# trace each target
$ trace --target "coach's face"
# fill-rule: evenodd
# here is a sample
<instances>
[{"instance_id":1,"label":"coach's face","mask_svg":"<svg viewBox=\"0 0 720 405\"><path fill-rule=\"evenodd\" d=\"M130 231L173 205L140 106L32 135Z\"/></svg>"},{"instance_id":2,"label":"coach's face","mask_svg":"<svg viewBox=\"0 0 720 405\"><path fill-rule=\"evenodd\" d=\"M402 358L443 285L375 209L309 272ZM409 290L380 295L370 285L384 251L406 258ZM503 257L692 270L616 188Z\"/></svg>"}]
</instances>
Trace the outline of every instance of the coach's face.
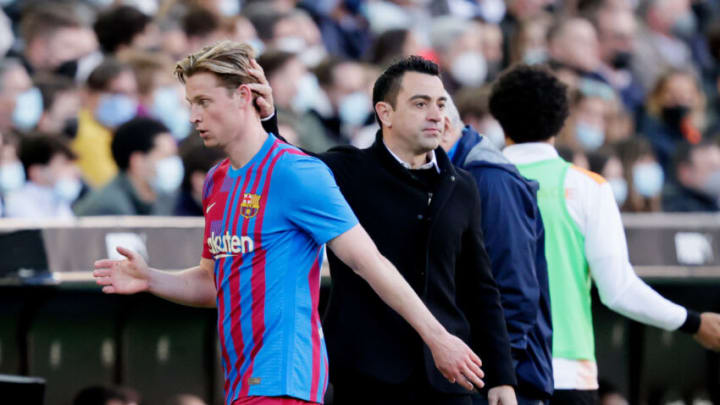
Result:
<instances>
[{"instance_id":1,"label":"coach's face","mask_svg":"<svg viewBox=\"0 0 720 405\"><path fill-rule=\"evenodd\" d=\"M405 149L417 155L433 150L439 146L444 127L445 107L447 100L446 92L439 77L417 72L408 72L403 75L400 88L395 103L395 108L389 107L379 117L388 128L387 135L395 138L395 143L401 145Z\"/></svg>"},{"instance_id":2,"label":"coach's face","mask_svg":"<svg viewBox=\"0 0 720 405\"><path fill-rule=\"evenodd\" d=\"M236 90L230 90L223 86L214 74L203 72L188 77L185 84L186 98L190 104L191 116L190 120L203 140L206 147L224 147L234 140L236 135L242 127L249 104L252 108L252 92L244 85L239 86Z\"/></svg>"}]
</instances>

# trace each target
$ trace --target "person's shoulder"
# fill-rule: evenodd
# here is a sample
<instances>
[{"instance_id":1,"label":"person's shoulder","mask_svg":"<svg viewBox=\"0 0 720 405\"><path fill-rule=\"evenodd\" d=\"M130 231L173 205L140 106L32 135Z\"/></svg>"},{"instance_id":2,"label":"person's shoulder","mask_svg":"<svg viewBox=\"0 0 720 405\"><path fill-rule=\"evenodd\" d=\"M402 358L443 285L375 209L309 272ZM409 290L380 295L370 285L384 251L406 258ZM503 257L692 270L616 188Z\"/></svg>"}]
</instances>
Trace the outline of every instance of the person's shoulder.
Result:
<instances>
[{"instance_id":1,"label":"person's shoulder","mask_svg":"<svg viewBox=\"0 0 720 405\"><path fill-rule=\"evenodd\" d=\"M351 145L341 145L332 148L325 152L318 155L321 160L332 167L355 162L362 157L364 153L366 153L367 149L360 149Z\"/></svg>"},{"instance_id":2,"label":"person's shoulder","mask_svg":"<svg viewBox=\"0 0 720 405\"><path fill-rule=\"evenodd\" d=\"M583 200L590 201L598 201L600 196L604 193L608 193L612 194L612 190L604 177L599 174L577 166L571 165L568 170L565 183L566 189L566 194L568 194L568 198L575 198L572 194L577 193L581 196L583 196Z\"/></svg>"}]
</instances>

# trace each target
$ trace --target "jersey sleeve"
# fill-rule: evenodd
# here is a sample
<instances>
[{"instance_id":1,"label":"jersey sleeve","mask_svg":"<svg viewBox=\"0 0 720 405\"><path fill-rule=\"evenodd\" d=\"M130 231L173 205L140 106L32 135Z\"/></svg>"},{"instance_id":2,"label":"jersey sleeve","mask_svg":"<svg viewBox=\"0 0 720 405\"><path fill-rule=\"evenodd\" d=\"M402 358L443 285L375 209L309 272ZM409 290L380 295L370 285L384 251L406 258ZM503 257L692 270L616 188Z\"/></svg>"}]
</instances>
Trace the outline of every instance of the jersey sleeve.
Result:
<instances>
[{"instance_id":1,"label":"jersey sleeve","mask_svg":"<svg viewBox=\"0 0 720 405\"><path fill-rule=\"evenodd\" d=\"M317 244L323 244L346 232L359 222L341 192L330 170L323 162L316 158L308 156L293 156L285 166L283 184L287 218L291 223L309 234Z\"/></svg>"}]
</instances>

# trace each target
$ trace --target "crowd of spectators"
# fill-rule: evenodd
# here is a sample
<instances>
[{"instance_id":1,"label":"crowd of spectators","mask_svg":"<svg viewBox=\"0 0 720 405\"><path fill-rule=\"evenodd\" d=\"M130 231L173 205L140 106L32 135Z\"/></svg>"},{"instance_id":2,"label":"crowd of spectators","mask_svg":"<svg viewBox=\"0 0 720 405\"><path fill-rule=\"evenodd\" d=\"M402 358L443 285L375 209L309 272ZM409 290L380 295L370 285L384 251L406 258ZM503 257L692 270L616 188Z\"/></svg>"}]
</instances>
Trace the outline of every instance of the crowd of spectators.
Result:
<instances>
[{"instance_id":1,"label":"crowd of spectators","mask_svg":"<svg viewBox=\"0 0 720 405\"><path fill-rule=\"evenodd\" d=\"M436 61L442 69L444 85L458 107L460 118L501 147L505 134L488 110L489 85L502 70L515 63L548 64L569 89L572 111L555 144L567 160L602 174L610 183L623 212L691 212L720 210L720 24L720 3L710 0L90 0L4 0L0 6L0 217L38 218L95 215L202 215L199 203L204 175L223 155L204 148L192 128L182 86L172 76L174 62L190 52L225 38L251 44L272 88L281 134L292 143L317 153L348 142L362 148L373 142L376 129L370 90L379 72L396 58L414 54Z\"/></svg>"}]
</instances>

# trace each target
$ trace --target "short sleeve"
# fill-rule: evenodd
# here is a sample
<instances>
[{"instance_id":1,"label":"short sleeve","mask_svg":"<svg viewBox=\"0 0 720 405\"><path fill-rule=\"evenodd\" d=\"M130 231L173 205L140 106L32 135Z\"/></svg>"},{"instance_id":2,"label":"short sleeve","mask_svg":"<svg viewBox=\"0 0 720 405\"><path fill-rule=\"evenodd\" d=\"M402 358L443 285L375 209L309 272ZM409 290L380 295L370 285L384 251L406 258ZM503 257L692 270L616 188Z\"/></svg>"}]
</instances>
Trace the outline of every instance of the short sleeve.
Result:
<instances>
[{"instance_id":1,"label":"short sleeve","mask_svg":"<svg viewBox=\"0 0 720 405\"><path fill-rule=\"evenodd\" d=\"M283 171L283 194L285 198L287 218L291 223L309 234L319 244L323 244L346 232L358 223L357 219L341 192L330 170L323 162L316 158L308 156L295 156L288 159Z\"/></svg>"}]
</instances>

